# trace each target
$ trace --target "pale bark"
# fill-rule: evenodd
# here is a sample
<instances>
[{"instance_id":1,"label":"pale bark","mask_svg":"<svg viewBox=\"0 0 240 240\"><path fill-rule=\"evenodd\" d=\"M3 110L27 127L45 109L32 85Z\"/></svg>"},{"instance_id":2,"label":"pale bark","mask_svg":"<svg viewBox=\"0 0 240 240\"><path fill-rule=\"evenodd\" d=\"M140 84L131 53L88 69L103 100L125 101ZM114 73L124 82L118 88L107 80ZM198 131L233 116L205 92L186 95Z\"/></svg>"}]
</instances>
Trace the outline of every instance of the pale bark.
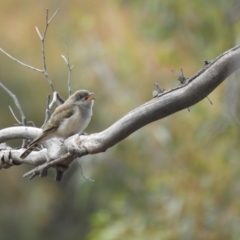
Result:
<instances>
[{"instance_id":1,"label":"pale bark","mask_svg":"<svg viewBox=\"0 0 240 240\"><path fill-rule=\"evenodd\" d=\"M89 135L73 136L66 140L62 143L56 139L46 142L45 146L47 150L43 150L38 152L32 153L22 162L19 157L23 150L1 150L0 155L1 162L0 167L4 167L2 162L11 164L13 159L15 164L20 163L38 164L46 162L47 151L51 160L60 158L65 154L66 157L62 164L68 165L74 158L89 154L94 154L105 151L109 148L120 142L134 132L152 122L159 120L183 109L190 107L205 98L232 73L240 67L240 46L237 46L222 54L214 60L206 63L204 67L197 73L188 79L185 84L164 92L128 113L108 128L101 132ZM42 131L36 128L23 126L24 127L11 127L0 131L0 143L13 139L33 139ZM69 149L77 149L80 151L67 155ZM48 167L44 167L46 170Z\"/></svg>"}]
</instances>

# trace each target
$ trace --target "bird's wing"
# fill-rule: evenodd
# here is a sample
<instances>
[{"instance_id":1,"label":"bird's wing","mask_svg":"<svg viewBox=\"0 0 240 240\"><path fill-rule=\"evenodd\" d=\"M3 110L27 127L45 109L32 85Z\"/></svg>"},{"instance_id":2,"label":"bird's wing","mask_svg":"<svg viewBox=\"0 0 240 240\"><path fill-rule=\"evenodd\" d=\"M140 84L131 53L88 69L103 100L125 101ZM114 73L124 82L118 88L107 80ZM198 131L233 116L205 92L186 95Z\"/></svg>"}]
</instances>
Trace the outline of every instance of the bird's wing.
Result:
<instances>
[{"instance_id":1,"label":"bird's wing","mask_svg":"<svg viewBox=\"0 0 240 240\"><path fill-rule=\"evenodd\" d=\"M63 104L65 105L61 105L55 109L49 120L43 129L43 130L42 134L35 139L34 140L34 141L30 143L27 149L21 154L20 158L24 159L25 158L38 146L40 140L41 140L48 134L52 132L57 129L60 124L66 119L71 117L74 113L75 112L75 108L72 107L72 104Z\"/></svg>"},{"instance_id":2,"label":"bird's wing","mask_svg":"<svg viewBox=\"0 0 240 240\"><path fill-rule=\"evenodd\" d=\"M71 117L74 113L75 112L75 108L73 108L72 104L63 104L56 108L51 117L43 129L43 133L48 133L53 131L58 128L61 123L66 119Z\"/></svg>"}]
</instances>

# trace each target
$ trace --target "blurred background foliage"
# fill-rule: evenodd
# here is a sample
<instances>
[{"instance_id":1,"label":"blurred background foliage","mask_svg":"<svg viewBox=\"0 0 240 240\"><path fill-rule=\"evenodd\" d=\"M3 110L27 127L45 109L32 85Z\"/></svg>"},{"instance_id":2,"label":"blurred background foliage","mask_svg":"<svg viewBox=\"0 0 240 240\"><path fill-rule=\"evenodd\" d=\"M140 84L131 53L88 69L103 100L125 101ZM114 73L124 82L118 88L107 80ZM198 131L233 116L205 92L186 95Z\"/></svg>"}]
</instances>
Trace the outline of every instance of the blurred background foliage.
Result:
<instances>
[{"instance_id":1,"label":"blurred background foliage","mask_svg":"<svg viewBox=\"0 0 240 240\"><path fill-rule=\"evenodd\" d=\"M23 174L33 166L14 167L0 172L0 239L82 239L91 240L146 239L161 240L181 239L188 240L229 239L236 240L240 238L240 211L239 110L239 75L235 73L209 96L213 103L212 107L206 99L191 108L191 113L185 110L144 127L125 140L104 153L79 159L84 173L96 181L91 182L84 179L77 161L71 165L62 182L54 183L52 175L44 179L37 178L31 181L22 178ZM45 10L49 9L50 15L59 7L60 11L49 27L46 42L46 52L48 71L56 88L63 97L67 98L67 68L60 55L65 53L63 34L69 46L70 63L75 65L72 77L72 90L87 89L95 92L94 116L86 132L90 133L99 132L106 128L129 111L151 99L152 86L156 81L165 89L171 88L177 85L176 77L172 74L171 69L178 71L182 68L186 76L191 76L202 67L204 59L210 60L237 44L240 36L239 1L170 0L88 0L16 1L10 0L0 2L0 46L19 60L40 68L42 64L40 42L34 27L44 30ZM28 119L33 121L38 127L43 123L47 94L52 93L43 75L21 66L4 55L0 53L0 81L16 94ZM18 113L11 98L0 88L1 129L12 126L15 122L8 108L10 106Z\"/></svg>"}]
</instances>

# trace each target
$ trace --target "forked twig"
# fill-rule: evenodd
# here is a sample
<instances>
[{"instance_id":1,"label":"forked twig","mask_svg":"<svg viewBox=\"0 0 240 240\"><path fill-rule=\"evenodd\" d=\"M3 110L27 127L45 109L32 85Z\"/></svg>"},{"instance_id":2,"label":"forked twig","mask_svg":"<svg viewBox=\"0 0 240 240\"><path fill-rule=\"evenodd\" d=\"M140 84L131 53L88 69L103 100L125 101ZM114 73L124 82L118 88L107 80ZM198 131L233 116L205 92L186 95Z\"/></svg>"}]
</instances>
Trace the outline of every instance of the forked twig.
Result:
<instances>
[{"instance_id":1,"label":"forked twig","mask_svg":"<svg viewBox=\"0 0 240 240\"><path fill-rule=\"evenodd\" d=\"M42 175L40 174L45 171L51 167L55 166L56 164L64 162L66 159L72 156L71 153L66 153L66 154L60 157L59 158L49 162L49 161L41 165L39 165L39 166L24 174L23 177L29 177L30 180L38 175Z\"/></svg>"},{"instance_id":2,"label":"forked twig","mask_svg":"<svg viewBox=\"0 0 240 240\"><path fill-rule=\"evenodd\" d=\"M9 94L12 98L17 108L18 109L21 116L22 121L22 125L25 126L26 126L27 120L23 112L19 102L15 94L14 94L0 82L0 85L5 92Z\"/></svg>"},{"instance_id":3,"label":"forked twig","mask_svg":"<svg viewBox=\"0 0 240 240\"><path fill-rule=\"evenodd\" d=\"M68 150L70 151L56 159L51 161L47 161L43 164L38 166L30 171L24 174L23 177L29 177L29 179L31 179L38 175L42 176L46 176L46 172L49 168L57 166L61 163L63 163L67 160L72 159L72 160L76 158L77 157L81 157L88 154L88 152L86 148L81 149L77 149L73 148ZM61 176L58 177L60 177L59 181L61 180Z\"/></svg>"},{"instance_id":4,"label":"forked twig","mask_svg":"<svg viewBox=\"0 0 240 240\"><path fill-rule=\"evenodd\" d=\"M51 103L49 105L49 109L52 109L53 105L56 104L59 106L60 105L64 103L65 102L63 98L59 95L59 93L55 91L53 94L53 97Z\"/></svg>"},{"instance_id":5,"label":"forked twig","mask_svg":"<svg viewBox=\"0 0 240 240\"><path fill-rule=\"evenodd\" d=\"M184 76L183 71L181 68L181 73L177 72L173 70L170 70L176 75L178 82L179 80L179 85L182 85L186 83L187 78Z\"/></svg>"},{"instance_id":6,"label":"forked twig","mask_svg":"<svg viewBox=\"0 0 240 240\"><path fill-rule=\"evenodd\" d=\"M12 98L19 112L21 117L23 127L24 126L26 126L27 120L22 109L20 104L15 94L14 94L6 87L0 82L0 85L5 92ZM26 147L27 143L25 139L23 141L22 147ZM10 108L11 113L12 113L14 118L15 118L18 123L19 121L16 117L14 113L13 115L13 110L12 112Z\"/></svg>"},{"instance_id":7,"label":"forked twig","mask_svg":"<svg viewBox=\"0 0 240 240\"><path fill-rule=\"evenodd\" d=\"M59 105L58 106L64 103L65 102L63 98L60 96L58 92L54 91L53 94L53 98L51 102L50 103L50 99L51 95L48 95L46 107L45 114L45 119L43 124L41 128L45 128L44 127L48 121L51 115L50 111L54 105L55 104Z\"/></svg>"},{"instance_id":8,"label":"forked twig","mask_svg":"<svg viewBox=\"0 0 240 240\"><path fill-rule=\"evenodd\" d=\"M173 70L170 70L176 75L178 82L179 80L179 85L184 85L186 83L187 79L184 75L183 72L182 68L181 71L181 73L177 72ZM188 112L190 112L190 108L186 108L188 109Z\"/></svg>"},{"instance_id":9,"label":"forked twig","mask_svg":"<svg viewBox=\"0 0 240 240\"><path fill-rule=\"evenodd\" d=\"M37 27L35 27L36 30L39 37L41 41L42 54L43 64L43 69L40 69L29 65L15 58L11 55L5 51L1 48L0 47L0 51L10 58L23 66L35 71L42 73L43 73L49 84L51 89L53 92L55 91L51 80L47 71L46 63L45 50L45 39L48 27L53 18L54 18L60 9L58 8L49 20L48 19L48 8L46 11L46 19L45 28L43 34L44 35L42 35Z\"/></svg>"},{"instance_id":10,"label":"forked twig","mask_svg":"<svg viewBox=\"0 0 240 240\"><path fill-rule=\"evenodd\" d=\"M42 56L43 62L43 73L47 80L50 86L52 91L54 92L55 91L53 85L52 81L51 80L47 71L46 61L45 50L45 39L47 31L48 28L50 23L60 9L58 8L55 12L50 19L49 21L48 18L48 8L46 11L46 17L45 28L42 36L39 30L35 25L35 28L39 37L41 41Z\"/></svg>"}]
</instances>

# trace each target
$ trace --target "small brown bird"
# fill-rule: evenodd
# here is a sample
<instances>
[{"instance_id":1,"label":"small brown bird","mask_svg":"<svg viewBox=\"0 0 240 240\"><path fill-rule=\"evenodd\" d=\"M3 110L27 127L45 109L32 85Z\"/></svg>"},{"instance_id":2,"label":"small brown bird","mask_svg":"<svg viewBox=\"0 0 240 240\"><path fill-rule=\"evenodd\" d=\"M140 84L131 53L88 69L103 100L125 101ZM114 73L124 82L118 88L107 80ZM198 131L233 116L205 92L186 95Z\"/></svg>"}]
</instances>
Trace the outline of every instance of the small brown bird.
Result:
<instances>
[{"instance_id":1,"label":"small brown bird","mask_svg":"<svg viewBox=\"0 0 240 240\"><path fill-rule=\"evenodd\" d=\"M61 105L57 107L51 116L49 120L43 129L43 132L35 139L21 155L20 158L24 159L40 144L45 141L51 138L55 137L65 139L75 134L83 132L89 123L92 115L92 110L94 99L90 96L93 94L86 90L79 90L73 94Z\"/></svg>"}]
</instances>

